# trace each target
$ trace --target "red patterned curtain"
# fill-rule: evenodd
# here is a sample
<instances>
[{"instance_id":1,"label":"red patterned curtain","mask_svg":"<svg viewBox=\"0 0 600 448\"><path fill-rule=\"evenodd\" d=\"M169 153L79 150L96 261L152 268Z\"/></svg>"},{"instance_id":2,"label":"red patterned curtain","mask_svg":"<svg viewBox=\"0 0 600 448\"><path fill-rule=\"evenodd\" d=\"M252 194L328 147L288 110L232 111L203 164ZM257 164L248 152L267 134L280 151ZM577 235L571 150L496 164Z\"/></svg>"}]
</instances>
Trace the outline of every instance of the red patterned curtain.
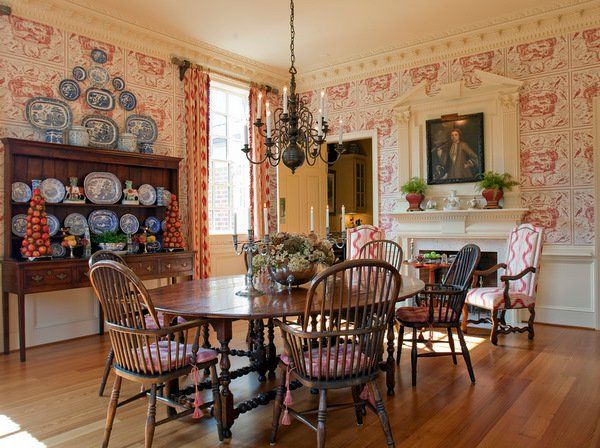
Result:
<instances>
[{"instance_id":1,"label":"red patterned curtain","mask_svg":"<svg viewBox=\"0 0 600 448\"><path fill-rule=\"evenodd\" d=\"M263 217L262 210L264 203L270 211L271 207L271 194L270 177L272 174L268 168L269 164L266 162L259 164L250 164L250 187L251 207L253 215L253 223L255 235L258 236L263 234ZM257 118L257 108L260 96L262 105L261 116L263 123L266 123L266 105L267 95L265 89L252 86L249 93L249 100L250 140L252 160L260 160L265 154L264 139L253 125ZM271 222L270 227L270 232L274 232L275 230Z\"/></svg>"},{"instance_id":2,"label":"red patterned curtain","mask_svg":"<svg viewBox=\"0 0 600 448\"><path fill-rule=\"evenodd\" d=\"M209 88L210 80L208 74L199 68L189 68L186 73L184 80L186 120L186 157L188 196L189 229L191 250L196 251L195 268L195 278L207 278L210 274L210 255L208 221L208 187L209 165Z\"/></svg>"}]
</instances>

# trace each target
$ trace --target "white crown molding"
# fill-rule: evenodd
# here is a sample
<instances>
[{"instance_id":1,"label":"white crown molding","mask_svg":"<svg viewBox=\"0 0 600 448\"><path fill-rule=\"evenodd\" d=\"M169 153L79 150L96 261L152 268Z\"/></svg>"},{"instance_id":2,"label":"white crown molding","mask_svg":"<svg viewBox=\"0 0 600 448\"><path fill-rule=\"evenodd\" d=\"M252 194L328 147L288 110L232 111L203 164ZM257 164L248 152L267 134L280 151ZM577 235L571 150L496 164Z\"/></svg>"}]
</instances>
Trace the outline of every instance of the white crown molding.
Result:
<instances>
[{"instance_id":1,"label":"white crown molding","mask_svg":"<svg viewBox=\"0 0 600 448\"><path fill-rule=\"evenodd\" d=\"M476 53L537 40L600 25L600 3L596 0L565 0L551 8L531 10L479 24L401 46L377 51L351 60L333 62L328 66L306 71L300 74L298 81L300 91L305 91L322 88L331 85L399 71L404 69L447 60Z\"/></svg>"},{"instance_id":2,"label":"white crown molding","mask_svg":"<svg viewBox=\"0 0 600 448\"><path fill-rule=\"evenodd\" d=\"M270 66L200 41L187 39L181 36L171 36L147 28L142 24L128 18L115 17L115 11L105 9L95 0L4 0L12 9L13 15L36 21L68 31L84 35L116 45L167 60L174 56L187 59L206 67L242 79L274 85L281 85L287 79L286 72L281 72Z\"/></svg>"}]
</instances>

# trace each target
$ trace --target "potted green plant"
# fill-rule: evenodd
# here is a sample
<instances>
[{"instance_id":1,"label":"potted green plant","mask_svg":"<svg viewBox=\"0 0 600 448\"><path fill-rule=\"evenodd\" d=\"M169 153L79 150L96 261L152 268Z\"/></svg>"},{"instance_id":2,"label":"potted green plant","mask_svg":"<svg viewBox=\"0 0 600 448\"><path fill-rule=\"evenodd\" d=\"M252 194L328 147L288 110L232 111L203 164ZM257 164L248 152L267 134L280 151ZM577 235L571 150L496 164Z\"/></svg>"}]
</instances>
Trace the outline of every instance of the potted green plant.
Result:
<instances>
[{"instance_id":1,"label":"potted green plant","mask_svg":"<svg viewBox=\"0 0 600 448\"><path fill-rule=\"evenodd\" d=\"M504 190L509 191L515 186L520 185L519 182L513 179L512 175L506 172L502 174L492 171L487 171L482 175L480 180L476 183L476 189L482 192L482 196L486 199L486 209L500 209L499 201L504 197Z\"/></svg>"},{"instance_id":2,"label":"potted green plant","mask_svg":"<svg viewBox=\"0 0 600 448\"><path fill-rule=\"evenodd\" d=\"M126 235L122 233L114 231L109 231L99 234L94 234L91 238L93 243L97 244L102 250L120 251L124 249L127 241Z\"/></svg>"},{"instance_id":3,"label":"potted green plant","mask_svg":"<svg viewBox=\"0 0 600 448\"><path fill-rule=\"evenodd\" d=\"M425 193L428 187L425 181L421 178L417 177L413 177L401 187L401 191L405 196L409 204L407 211L422 211L421 204L425 197Z\"/></svg>"}]
</instances>

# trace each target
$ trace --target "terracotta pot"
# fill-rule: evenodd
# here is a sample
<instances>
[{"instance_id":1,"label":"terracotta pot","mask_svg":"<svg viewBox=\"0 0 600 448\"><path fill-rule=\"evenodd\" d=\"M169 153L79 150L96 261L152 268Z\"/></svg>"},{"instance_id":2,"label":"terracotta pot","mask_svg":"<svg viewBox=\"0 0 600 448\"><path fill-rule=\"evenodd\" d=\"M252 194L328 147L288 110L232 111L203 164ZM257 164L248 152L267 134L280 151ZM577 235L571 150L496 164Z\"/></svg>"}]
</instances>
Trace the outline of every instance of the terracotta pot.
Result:
<instances>
[{"instance_id":1,"label":"terracotta pot","mask_svg":"<svg viewBox=\"0 0 600 448\"><path fill-rule=\"evenodd\" d=\"M406 211L422 211L421 204L425 197L423 194L412 193L408 193L407 195L406 193L406 199L409 203L409 207Z\"/></svg>"},{"instance_id":2,"label":"terracotta pot","mask_svg":"<svg viewBox=\"0 0 600 448\"><path fill-rule=\"evenodd\" d=\"M486 204L485 209L497 209L501 208L499 202L503 197L503 189L498 190L492 189L485 189L482 191L482 195L486 200Z\"/></svg>"}]
</instances>

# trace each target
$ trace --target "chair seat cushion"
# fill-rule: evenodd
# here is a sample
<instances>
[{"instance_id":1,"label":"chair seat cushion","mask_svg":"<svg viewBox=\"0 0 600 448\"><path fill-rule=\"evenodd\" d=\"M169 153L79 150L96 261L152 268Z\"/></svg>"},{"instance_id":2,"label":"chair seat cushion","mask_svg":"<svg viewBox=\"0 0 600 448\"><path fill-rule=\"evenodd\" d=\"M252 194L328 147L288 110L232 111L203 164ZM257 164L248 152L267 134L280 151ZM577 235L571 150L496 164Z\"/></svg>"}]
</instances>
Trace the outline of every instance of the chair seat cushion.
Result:
<instances>
[{"instance_id":1,"label":"chair seat cushion","mask_svg":"<svg viewBox=\"0 0 600 448\"><path fill-rule=\"evenodd\" d=\"M505 288L491 287L469 289L466 299L467 304L491 310L505 309L505 304L503 292ZM526 308L535 304L535 298L524 293L509 291L509 293L511 308Z\"/></svg>"},{"instance_id":2,"label":"chair seat cushion","mask_svg":"<svg viewBox=\"0 0 600 448\"><path fill-rule=\"evenodd\" d=\"M415 306L413 307L401 307L396 310L396 317L400 322L413 323L418 323L429 324L429 307L425 306ZM440 308L436 306L433 313L433 323L444 323L456 321L459 316L453 313L452 310L445 307Z\"/></svg>"},{"instance_id":3,"label":"chair seat cushion","mask_svg":"<svg viewBox=\"0 0 600 448\"><path fill-rule=\"evenodd\" d=\"M360 351L358 346L354 346L351 344L342 344L338 347L337 360L335 347L323 347L319 358L319 348L313 348L310 352L304 351L304 364L306 369L311 377L323 377L327 375L331 376L341 377L355 372L361 368L366 368L369 364L370 358Z\"/></svg>"},{"instance_id":4,"label":"chair seat cushion","mask_svg":"<svg viewBox=\"0 0 600 448\"><path fill-rule=\"evenodd\" d=\"M192 345L177 343L173 341L162 340L157 343L151 343L150 345L135 349L137 359L141 360L143 359L148 367L152 366L156 372L158 370L161 365L163 372L194 363L192 349ZM207 349L200 347L197 353L195 363L200 364L216 360L217 358L217 352L211 349ZM184 363L181 362L181 358L185 348L186 359ZM180 362L177 362L178 355ZM172 361L169 366L169 359Z\"/></svg>"},{"instance_id":5,"label":"chair seat cushion","mask_svg":"<svg viewBox=\"0 0 600 448\"><path fill-rule=\"evenodd\" d=\"M145 321L146 329L158 329L158 328L154 320L150 314L146 314L144 317ZM164 322L164 318L162 314L160 313L159 312L158 317L160 322L165 326ZM177 324L183 323L186 321L180 317L177 317Z\"/></svg>"}]
</instances>

